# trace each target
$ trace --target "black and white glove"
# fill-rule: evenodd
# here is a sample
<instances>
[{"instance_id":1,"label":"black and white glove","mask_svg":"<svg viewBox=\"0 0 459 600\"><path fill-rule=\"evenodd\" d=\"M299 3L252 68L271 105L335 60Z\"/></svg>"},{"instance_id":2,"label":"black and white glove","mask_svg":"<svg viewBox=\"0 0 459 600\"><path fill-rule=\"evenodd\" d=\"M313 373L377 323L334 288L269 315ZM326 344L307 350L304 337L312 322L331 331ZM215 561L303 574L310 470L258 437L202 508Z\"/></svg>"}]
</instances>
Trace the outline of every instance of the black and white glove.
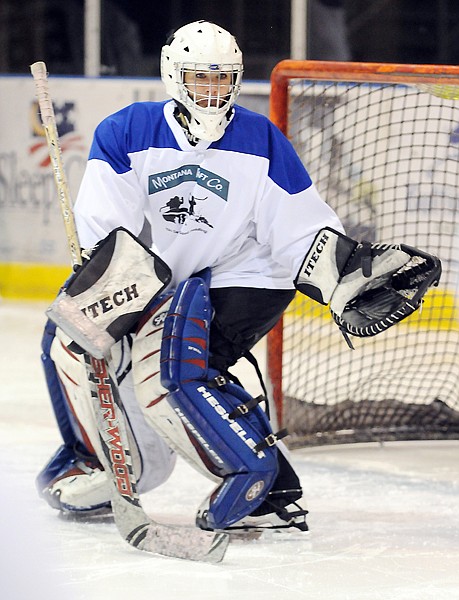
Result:
<instances>
[{"instance_id":1,"label":"black and white glove","mask_svg":"<svg viewBox=\"0 0 459 600\"><path fill-rule=\"evenodd\" d=\"M324 228L317 235L303 263L295 280L295 286L300 292L325 305L329 304L333 318L343 333L361 337L374 336L401 321L414 312L420 305L425 294L430 287L438 284L441 273L441 262L437 257L403 244L390 245L364 242L360 243L330 228Z\"/></svg>"},{"instance_id":2,"label":"black and white glove","mask_svg":"<svg viewBox=\"0 0 459 600\"><path fill-rule=\"evenodd\" d=\"M118 227L96 246L89 258L70 278L56 299L46 311L49 318L81 348L97 358L105 357L114 343L128 333L138 322L145 308L153 298L160 295L171 280L171 271L165 263L126 229Z\"/></svg>"}]
</instances>

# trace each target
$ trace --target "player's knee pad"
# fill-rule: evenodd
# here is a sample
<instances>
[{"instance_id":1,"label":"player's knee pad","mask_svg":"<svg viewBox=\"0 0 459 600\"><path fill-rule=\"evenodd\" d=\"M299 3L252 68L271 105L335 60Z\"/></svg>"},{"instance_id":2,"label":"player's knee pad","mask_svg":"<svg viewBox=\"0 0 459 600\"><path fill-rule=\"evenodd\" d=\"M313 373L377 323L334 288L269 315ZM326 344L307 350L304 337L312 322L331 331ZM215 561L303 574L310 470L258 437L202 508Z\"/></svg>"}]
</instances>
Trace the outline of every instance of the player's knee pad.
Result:
<instances>
[{"instance_id":1,"label":"player's knee pad","mask_svg":"<svg viewBox=\"0 0 459 600\"><path fill-rule=\"evenodd\" d=\"M205 526L215 529L227 527L256 509L261 504L272 485L277 474L277 450L275 446L277 439L263 410L243 388L224 379L219 373L208 368L208 345L211 308L207 284L201 279L196 277L183 282L176 291L165 322L161 354L161 382L169 391L168 402L181 421L188 435L198 447L204 461L213 465L213 470L223 478L223 482L210 497L205 513L201 515Z\"/></svg>"}]
</instances>

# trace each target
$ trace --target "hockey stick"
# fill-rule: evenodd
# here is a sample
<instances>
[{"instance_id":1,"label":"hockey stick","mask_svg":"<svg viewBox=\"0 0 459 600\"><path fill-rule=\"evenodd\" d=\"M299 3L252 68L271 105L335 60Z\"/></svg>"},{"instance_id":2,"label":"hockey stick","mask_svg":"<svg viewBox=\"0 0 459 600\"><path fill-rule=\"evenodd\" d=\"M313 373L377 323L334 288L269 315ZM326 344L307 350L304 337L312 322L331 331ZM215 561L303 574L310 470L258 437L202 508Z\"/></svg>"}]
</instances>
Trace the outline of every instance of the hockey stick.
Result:
<instances>
[{"instance_id":1,"label":"hockey stick","mask_svg":"<svg viewBox=\"0 0 459 600\"><path fill-rule=\"evenodd\" d=\"M112 481L113 491L111 500L117 526L121 534L129 544L141 550L172 557L209 562L221 562L225 553L229 539L227 534L202 531L197 528L156 523L147 516L141 506L132 465L132 459L127 441L127 430L114 370L109 360L96 359L86 354L91 391L94 403L98 408L97 412L98 426L105 457L102 462L106 470L111 470L113 474Z\"/></svg>"},{"instance_id":2,"label":"hockey stick","mask_svg":"<svg viewBox=\"0 0 459 600\"><path fill-rule=\"evenodd\" d=\"M81 265L82 260L69 192L65 173L53 106L49 91L46 66L44 62L39 61L32 64L30 68L35 84L35 88L40 110L42 122L44 128L48 146L49 155L53 170L55 182L57 189L66 233L73 266Z\"/></svg>"},{"instance_id":3,"label":"hockey stick","mask_svg":"<svg viewBox=\"0 0 459 600\"><path fill-rule=\"evenodd\" d=\"M97 359L85 353L85 360L103 453L102 463L107 473L112 473L112 487L111 501L116 525L123 538L134 547L151 553L180 558L216 563L222 560L229 542L228 534L203 531L195 527L160 524L149 518L142 508L137 490L127 432L127 427L114 369L109 359ZM48 86L46 66L44 62L35 62L31 67L44 128L46 135L68 241L73 267L81 265L81 254L68 186L65 174L55 118Z\"/></svg>"}]
</instances>

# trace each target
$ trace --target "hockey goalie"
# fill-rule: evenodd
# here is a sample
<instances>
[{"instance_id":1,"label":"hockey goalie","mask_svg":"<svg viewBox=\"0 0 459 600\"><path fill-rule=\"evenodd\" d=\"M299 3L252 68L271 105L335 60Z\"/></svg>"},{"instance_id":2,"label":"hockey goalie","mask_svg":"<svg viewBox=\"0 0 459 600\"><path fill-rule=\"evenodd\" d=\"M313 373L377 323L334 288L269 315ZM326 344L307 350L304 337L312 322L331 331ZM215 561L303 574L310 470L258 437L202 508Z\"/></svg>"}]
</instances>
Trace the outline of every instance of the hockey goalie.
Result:
<instances>
[{"instance_id":1,"label":"hockey goalie","mask_svg":"<svg viewBox=\"0 0 459 600\"><path fill-rule=\"evenodd\" d=\"M100 352L113 366L128 428L133 467L140 494L160 486L170 476L178 453L196 470L196 476L213 480L216 489L196 509L196 525L205 530L278 529L300 532L308 531L302 487L282 439L286 432L272 431L267 397L253 398L230 371L275 324L298 290L330 308L340 330L348 337L377 335L413 312L440 275L439 259L405 245L366 244L347 237L335 212L322 200L290 143L269 120L236 104L243 70L241 52L233 35L213 23L198 21L178 29L162 47L161 74L170 101L135 103L106 118L96 129L90 155L75 206L78 235L87 259L63 287L63 295L53 309L43 339L43 362L50 395L64 443L37 477L38 492L54 509L86 517L111 511L110 475L103 469L104 456L91 397L88 358Z\"/></svg>"}]
</instances>

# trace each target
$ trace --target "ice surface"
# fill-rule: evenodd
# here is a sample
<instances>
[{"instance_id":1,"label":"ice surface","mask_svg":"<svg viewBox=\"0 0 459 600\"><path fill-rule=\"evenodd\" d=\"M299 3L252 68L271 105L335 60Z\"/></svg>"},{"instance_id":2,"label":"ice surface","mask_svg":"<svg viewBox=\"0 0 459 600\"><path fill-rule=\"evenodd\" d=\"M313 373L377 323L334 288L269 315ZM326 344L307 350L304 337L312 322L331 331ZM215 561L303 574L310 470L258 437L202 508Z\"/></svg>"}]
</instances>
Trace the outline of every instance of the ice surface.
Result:
<instances>
[{"instance_id":1,"label":"ice surface","mask_svg":"<svg viewBox=\"0 0 459 600\"><path fill-rule=\"evenodd\" d=\"M183 600L267 600L443 600L459 600L459 442L423 442L372 444L306 449L292 453L292 460L300 475L308 502L311 533L288 540L279 538L232 543L222 564L215 566L153 556L136 551L122 540L112 522L80 524L63 520L36 495L33 478L60 443L48 398L39 359L41 331L44 323L44 304L0 303L0 465L2 469L0 532L0 597L4 600L103 600ZM196 508L213 485L180 460L169 482L142 497L146 511L155 518L192 524ZM251 366L244 380L253 378Z\"/></svg>"}]
</instances>

